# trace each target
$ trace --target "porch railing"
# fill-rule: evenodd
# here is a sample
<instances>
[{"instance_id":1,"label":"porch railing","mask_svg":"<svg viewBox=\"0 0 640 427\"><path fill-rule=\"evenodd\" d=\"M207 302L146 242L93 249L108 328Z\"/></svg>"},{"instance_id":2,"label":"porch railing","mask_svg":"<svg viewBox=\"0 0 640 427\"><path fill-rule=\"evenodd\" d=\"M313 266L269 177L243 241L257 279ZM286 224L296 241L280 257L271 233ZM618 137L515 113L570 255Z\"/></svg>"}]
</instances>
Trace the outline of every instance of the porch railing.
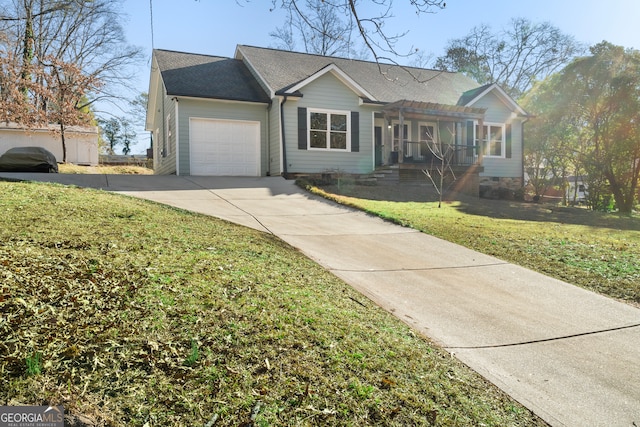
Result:
<instances>
[{"instance_id":1,"label":"porch railing","mask_svg":"<svg viewBox=\"0 0 640 427\"><path fill-rule=\"evenodd\" d=\"M478 163L478 156L476 146L425 142L404 142L402 163L423 164L427 165L434 164L441 164L443 155L445 159L445 162L451 166L471 166Z\"/></svg>"}]
</instances>

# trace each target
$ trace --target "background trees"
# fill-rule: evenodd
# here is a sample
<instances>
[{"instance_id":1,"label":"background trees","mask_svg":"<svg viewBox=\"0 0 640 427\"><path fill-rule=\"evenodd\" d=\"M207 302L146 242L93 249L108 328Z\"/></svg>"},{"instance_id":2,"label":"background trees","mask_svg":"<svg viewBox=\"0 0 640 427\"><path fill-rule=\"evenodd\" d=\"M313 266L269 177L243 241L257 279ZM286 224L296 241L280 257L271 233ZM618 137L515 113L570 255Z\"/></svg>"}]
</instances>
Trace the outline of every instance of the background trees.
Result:
<instances>
[{"instance_id":1,"label":"background trees","mask_svg":"<svg viewBox=\"0 0 640 427\"><path fill-rule=\"evenodd\" d=\"M307 0L301 5L296 5L288 10L287 21L269 35L278 42L277 48L293 51L299 50L298 45L302 47L303 52L328 56L354 57L355 36L354 32L355 26L351 15L331 5L323 0ZM296 13L299 7L304 7L305 14Z\"/></svg>"},{"instance_id":2,"label":"background trees","mask_svg":"<svg viewBox=\"0 0 640 427\"><path fill-rule=\"evenodd\" d=\"M304 32L304 38L318 44L314 49L330 43L332 48L328 50L335 50L338 55L350 50L356 44L353 39L358 38L364 47L359 56L370 54L376 62L384 61L396 64L397 57L406 57L413 52L398 52L397 41L407 33L391 34L386 31L385 22L393 16L393 0L375 0L369 1L347 0L271 0L272 8L282 8L289 13L289 22L272 34L283 43L287 49L295 43L295 35ZM443 0L408 0L416 14L434 12L445 7L447 3ZM327 16L332 16L336 19L333 26ZM341 42L344 47L338 47L337 41ZM317 49L314 53L320 53Z\"/></svg>"},{"instance_id":3,"label":"background trees","mask_svg":"<svg viewBox=\"0 0 640 427\"><path fill-rule=\"evenodd\" d=\"M64 142L64 131L68 126L84 124L92 120L91 107L98 101L114 101L121 98L119 90L127 85L131 77L128 70L142 58L141 51L137 48L127 45L121 23L120 0L5 0L0 2L0 50L3 58L0 73L0 98L6 108L3 119L28 127L48 125L54 123L59 125L64 155L66 161L66 148ZM14 89L15 85L20 89L17 93Z\"/></svg>"},{"instance_id":4,"label":"background trees","mask_svg":"<svg viewBox=\"0 0 640 427\"><path fill-rule=\"evenodd\" d=\"M449 41L445 55L436 59L435 68L463 72L481 84L490 83L497 83L515 99L523 95L536 80L541 80L564 66L585 49L570 36L563 33L548 22L534 23L525 18L516 18L511 20L510 26L495 32L487 23L475 27L464 37Z\"/></svg>"},{"instance_id":5,"label":"background trees","mask_svg":"<svg viewBox=\"0 0 640 427\"><path fill-rule=\"evenodd\" d=\"M603 42L592 47L589 55L575 60L556 75L539 84L524 101L525 106L530 112L538 115L528 127L533 130L534 142L545 141L548 145L539 156L549 159L560 153L571 153L575 168L583 168L587 177L590 202L595 209L603 209L610 206L608 195L612 196L618 211L629 214L634 208L640 175L640 51L629 49ZM530 153L535 150L533 145L529 145Z\"/></svg>"}]
</instances>

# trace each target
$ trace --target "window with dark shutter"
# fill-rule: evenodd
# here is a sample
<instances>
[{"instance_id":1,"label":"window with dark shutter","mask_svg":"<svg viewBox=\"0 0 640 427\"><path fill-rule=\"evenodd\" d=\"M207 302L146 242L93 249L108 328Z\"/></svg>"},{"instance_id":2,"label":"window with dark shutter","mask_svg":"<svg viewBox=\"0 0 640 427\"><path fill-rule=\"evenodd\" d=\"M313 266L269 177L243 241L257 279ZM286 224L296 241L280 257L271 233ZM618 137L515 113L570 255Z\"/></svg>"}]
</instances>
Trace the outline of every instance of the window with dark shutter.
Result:
<instances>
[{"instance_id":1,"label":"window with dark shutter","mask_svg":"<svg viewBox=\"0 0 640 427\"><path fill-rule=\"evenodd\" d=\"M299 146L302 150L302 143L305 142L305 149L312 150L335 150L348 151L352 150L352 146L353 126L352 122L353 114L347 111L343 111L319 109L305 109L299 108ZM302 110L306 111L306 119L304 125L308 124L303 139L303 127L301 121Z\"/></svg>"}]
</instances>

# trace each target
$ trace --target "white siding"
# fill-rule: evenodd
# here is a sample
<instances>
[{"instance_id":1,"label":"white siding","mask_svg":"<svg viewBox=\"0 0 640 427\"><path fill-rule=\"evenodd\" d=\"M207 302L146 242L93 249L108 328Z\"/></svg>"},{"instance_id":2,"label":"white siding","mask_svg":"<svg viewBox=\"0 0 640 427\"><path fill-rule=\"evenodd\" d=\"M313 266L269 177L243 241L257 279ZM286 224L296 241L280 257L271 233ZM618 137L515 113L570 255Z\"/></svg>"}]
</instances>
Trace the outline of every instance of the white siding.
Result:
<instances>
[{"instance_id":1,"label":"white siding","mask_svg":"<svg viewBox=\"0 0 640 427\"><path fill-rule=\"evenodd\" d=\"M0 127L0 156L10 148L19 147L37 146L45 148L53 154L58 162L63 162L63 151L61 137L60 133L55 131L55 128L49 129L34 129L26 130L10 127ZM90 128L82 132L71 130L65 131L66 161L70 163L85 165L98 165L98 133L96 128Z\"/></svg>"}]
</instances>

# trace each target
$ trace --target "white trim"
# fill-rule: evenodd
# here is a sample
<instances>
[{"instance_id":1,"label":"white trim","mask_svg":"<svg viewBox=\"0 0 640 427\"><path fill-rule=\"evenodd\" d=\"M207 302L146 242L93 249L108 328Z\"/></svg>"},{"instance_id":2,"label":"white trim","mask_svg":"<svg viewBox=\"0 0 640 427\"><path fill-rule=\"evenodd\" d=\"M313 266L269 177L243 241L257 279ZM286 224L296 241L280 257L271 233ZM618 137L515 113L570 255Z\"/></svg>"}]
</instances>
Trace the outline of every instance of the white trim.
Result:
<instances>
[{"instance_id":1,"label":"white trim","mask_svg":"<svg viewBox=\"0 0 640 427\"><path fill-rule=\"evenodd\" d=\"M328 151L347 152L351 152L351 111L341 110L320 109L314 108L307 108L307 150L312 151ZM316 113L327 114L327 127L326 131L327 133L326 148L311 147L310 134L312 130L310 117L312 113ZM342 115L346 117L346 148L331 148L330 145L331 124L330 117L332 115Z\"/></svg>"},{"instance_id":2,"label":"white trim","mask_svg":"<svg viewBox=\"0 0 640 427\"><path fill-rule=\"evenodd\" d=\"M216 98L206 98L190 96L180 96L180 100L186 100L203 101L214 102L239 104L258 105L268 106L270 104L267 102L259 102L247 101L235 100ZM171 94L166 96L172 96Z\"/></svg>"},{"instance_id":3,"label":"white trim","mask_svg":"<svg viewBox=\"0 0 640 427\"><path fill-rule=\"evenodd\" d=\"M375 142L375 134L376 120L380 120L382 123L381 128L381 132L384 132L384 124L383 119L376 119L375 114L372 110L371 115L371 132L372 140L371 138L372 148L372 170L375 170L377 166L375 160L375 153L376 149ZM381 158L383 155L383 153L381 153ZM381 144L383 144L383 141L381 141Z\"/></svg>"},{"instance_id":4,"label":"white trim","mask_svg":"<svg viewBox=\"0 0 640 427\"><path fill-rule=\"evenodd\" d=\"M402 143L402 141L399 141L399 135L396 139L395 130L395 126L400 124L400 120L392 120L391 125L392 125L391 132L391 151L394 151L395 147L395 140L398 139L398 144ZM410 120L403 120L403 126L407 126L407 131L405 135L403 131L403 140L409 142L411 141L412 125L413 122ZM404 147L399 147L399 151L403 151L400 149Z\"/></svg>"},{"instance_id":5,"label":"white trim","mask_svg":"<svg viewBox=\"0 0 640 427\"><path fill-rule=\"evenodd\" d=\"M147 107L145 119L145 131L151 131L155 123L155 119L157 99L157 86L162 81L160 76L159 67L154 53L152 58L151 69L151 73L148 94Z\"/></svg>"},{"instance_id":6,"label":"white trim","mask_svg":"<svg viewBox=\"0 0 640 427\"><path fill-rule=\"evenodd\" d=\"M516 111L520 114L524 116L528 116L527 112L514 101L500 86L494 83L489 86L482 92L465 105L465 107L471 107L480 99L486 95L494 90L498 92L498 97L508 108L509 106L512 111Z\"/></svg>"},{"instance_id":7,"label":"white trim","mask_svg":"<svg viewBox=\"0 0 640 427\"><path fill-rule=\"evenodd\" d=\"M485 137L485 141L480 141L484 144L486 142L484 146L483 153L483 158L506 159L506 123L483 122L483 128L497 127L501 127L502 131L501 156L492 155L488 153L490 147L489 142L489 129L485 129L483 132L483 136ZM478 121L474 121L474 143L479 146L477 139L476 127L479 125Z\"/></svg>"},{"instance_id":8,"label":"white trim","mask_svg":"<svg viewBox=\"0 0 640 427\"><path fill-rule=\"evenodd\" d=\"M365 97L374 101L377 100L369 93L337 66L333 63L331 63L287 90L286 93L291 94L296 92L303 87L329 72L354 92L361 97Z\"/></svg>"}]
</instances>

